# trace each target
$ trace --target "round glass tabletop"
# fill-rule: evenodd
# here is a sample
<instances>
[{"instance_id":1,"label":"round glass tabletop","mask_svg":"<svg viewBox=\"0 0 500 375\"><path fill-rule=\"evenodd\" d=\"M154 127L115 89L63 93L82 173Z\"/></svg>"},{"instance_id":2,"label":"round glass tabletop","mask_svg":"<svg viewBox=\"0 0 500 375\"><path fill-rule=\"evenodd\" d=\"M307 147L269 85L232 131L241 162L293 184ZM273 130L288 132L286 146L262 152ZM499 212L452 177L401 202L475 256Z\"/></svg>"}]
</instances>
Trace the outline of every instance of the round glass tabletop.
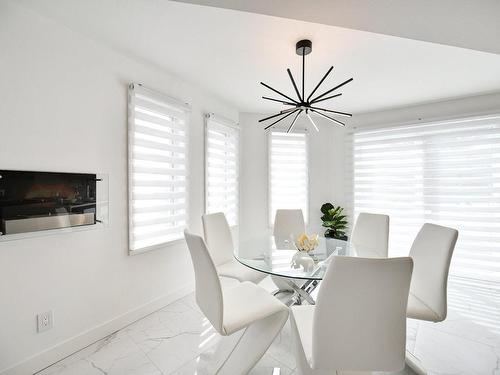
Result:
<instances>
[{"instance_id":1,"label":"round glass tabletop","mask_svg":"<svg viewBox=\"0 0 500 375\"><path fill-rule=\"evenodd\" d=\"M272 235L263 236L242 241L236 246L234 255L237 260L244 265L258 271L273 275L290 278L313 280L322 280L331 256L384 257L380 253L375 250L357 248L352 244L346 241L331 238L319 237L319 244L314 250L307 253L298 251L294 241L287 238L279 238Z\"/></svg>"}]
</instances>

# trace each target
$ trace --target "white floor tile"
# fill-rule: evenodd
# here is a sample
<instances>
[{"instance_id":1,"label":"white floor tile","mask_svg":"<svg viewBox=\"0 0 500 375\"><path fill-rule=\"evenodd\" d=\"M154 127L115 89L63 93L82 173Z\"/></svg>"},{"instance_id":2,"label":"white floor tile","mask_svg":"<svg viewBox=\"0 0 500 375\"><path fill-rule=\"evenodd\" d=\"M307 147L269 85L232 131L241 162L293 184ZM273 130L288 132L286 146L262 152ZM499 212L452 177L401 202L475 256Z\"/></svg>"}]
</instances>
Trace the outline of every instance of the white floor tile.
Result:
<instances>
[{"instance_id":1,"label":"white floor tile","mask_svg":"<svg viewBox=\"0 0 500 375\"><path fill-rule=\"evenodd\" d=\"M104 374L147 375L212 375L213 371L210 367L216 357L225 355L219 351L220 344L232 338L220 337L205 318L196 304L194 293L181 299L57 363L38 374L45 375L100 375ZM421 360L430 375L452 374L463 375L500 375L500 286L467 280L452 280L449 287L449 309L447 319L441 323L422 322L409 319L407 327L407 349ZM287 323L268 351L252 371L251 375L272 374L273 367L280 367L282 375L297 375L291 340L290 324ZM269 277L260 284L267 290L272 291L276 288ZM224 284L230 286L231 280Z\"/></svg>"}]
</instances>

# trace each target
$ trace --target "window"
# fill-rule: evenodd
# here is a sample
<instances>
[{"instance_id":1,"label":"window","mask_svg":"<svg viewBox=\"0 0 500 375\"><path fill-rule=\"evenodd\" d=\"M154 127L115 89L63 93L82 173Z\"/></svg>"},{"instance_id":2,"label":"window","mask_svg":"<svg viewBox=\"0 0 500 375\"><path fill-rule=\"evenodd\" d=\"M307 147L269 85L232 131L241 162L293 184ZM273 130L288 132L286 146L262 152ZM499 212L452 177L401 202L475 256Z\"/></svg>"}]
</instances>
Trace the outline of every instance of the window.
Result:
<instances>
[{"instance_id":1,"label":"window","mask_svg":"<svg viewBox=\"0 0 500 375\"><path fill-rule=\"evenodd\" d=\"M358 131L352 137L353 194L355 212L363 211L389 214L391 218L390 249L392 255L403 255L408 253L414 238L423 223L431 222L459 229L459 236L452 262L451 273L455 275L488 280L500 281L500 116L485 117Z\"/></svg>"},{"instance_id":2,"label":"window","mask_svg":"<svg viewBox=\"0 0 500 375\"><path fill-rule=\"evenodd\" d=\"M188 184L187 167L187 134L189 109L186 105L137 84L130 84L129 89L129 245L131 251L146 250L183 238L183 231L187 222Z\"/></svg>"},{"instance_id":3,"label":"window","mask_svg":"<svg viewBox=\"0 0 500 375\"><path fill-rule=\"evenodd\" d=\"M276 131L269 132L269 190L270 204L269 217L271 225L273 224L275 215L277 209L302 209L306 223L308 220L308 145L307 134L303 133L288 133Z\"/></svg>"},{"instance_id":4,"label":"window","mask_svg":"<svg viewBox=\"0 0 500 375\"><path fill-rule=\"evenodd\" d=\"M209 113L206 117L205 158L205 169L206 177L205 181L206 203L206 213L223 212L225 215L230 226L234 226L238 224L239 204L239 131L234 123L224 120Z\"/></svg>"}]
</instances>

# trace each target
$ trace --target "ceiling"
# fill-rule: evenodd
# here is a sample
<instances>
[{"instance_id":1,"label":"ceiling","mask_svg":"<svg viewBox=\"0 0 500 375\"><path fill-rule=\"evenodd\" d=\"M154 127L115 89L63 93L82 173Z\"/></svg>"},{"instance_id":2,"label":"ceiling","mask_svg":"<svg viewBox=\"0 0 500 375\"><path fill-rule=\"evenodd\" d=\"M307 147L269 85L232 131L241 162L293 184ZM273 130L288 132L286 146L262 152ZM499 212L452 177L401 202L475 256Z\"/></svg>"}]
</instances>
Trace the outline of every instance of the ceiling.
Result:
<instances>
[{"instance_id":1,"label":"ceiling","mask_svg":"<svg viewBox=\"0 0 500 375\"><path fill-rule=\"evenodd\" d=\"M472 49L500 54L500 2L496 0L471 1L467 0L430 0L408 1L380 0L375 1L357 0L317 0L304 2L304 0L173 0L182 2L238 10L337 26L424 41Z\"/></svg>"},{"instance_id":2,"label":"ceiling","mask_svg":"<svg viewBox=\"0 0 500 375\"><path fill-rule=\"evenodd\" d=\"M289 66L295 76L299 76L301 60L295 53L295 42L303 37L313 40L313 51L306 59L306 91L312 89L330 66L334 64L334 71L321 87L325 90L351 77L355 80L340 90L344 96L333 100L329 108L355 113L359 113L491 92L500 90L500 55L461 48L334 26L266 15L160 0L18 0L17 2L76 31L103 42L129 55L134 55L202 87L231 103L243 112L272 112L279 108L279 104L260 100L261 95L274 95L258 83L263 81L291 96L294 92L285 69Z\"/></svg>"}]
</instances>

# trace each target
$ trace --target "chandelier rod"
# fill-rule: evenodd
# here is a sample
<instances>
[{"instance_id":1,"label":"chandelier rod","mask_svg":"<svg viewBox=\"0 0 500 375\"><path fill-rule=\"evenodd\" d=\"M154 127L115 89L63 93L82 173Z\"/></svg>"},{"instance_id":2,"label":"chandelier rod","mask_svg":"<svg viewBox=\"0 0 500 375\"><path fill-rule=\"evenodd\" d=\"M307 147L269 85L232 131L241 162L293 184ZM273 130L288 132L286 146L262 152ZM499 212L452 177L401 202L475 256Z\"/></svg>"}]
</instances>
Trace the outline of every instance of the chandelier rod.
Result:
<instances>
[{"instance_id":1,"label":"chandelier rod","mask_svg":"<svg viewBox=\"0 0 500 375\"><path fill-rule=\"evenodd\" d=\"M309 120L312 124L317 132L319 132L319 129L315 123L312 118L309 114L307 110L306 111L306 115Z\"/></svg>"},{"instance_id":2,"label":"chandelier rod","mask_svg":"<svg viewBox=\"0 0 500 375\"><path fill-rule=\"evenodd\" d=\"M296 104L294 103L285 101L278 99L262 96L263 99L269 100L281 103L287 105L291 105L295 106Z\"/></svg>"},{"instance_id":3,"label":"chandelier rod","mask_svg":"<svg viewBox=\"0 0 500 375\"><path fill-rule=\"evenodd\" d=\"M259 122L262 122L276 117L289 112L295 108L290 108L292 109L287 109L283 110L276 114L259 120Z\"/></svg>"},{"instance_id":4,"label":"chandelier rod","mask_svg":"<svg viewBox=\"0 0 500 375\"><path fill-rule=\"evenodd\" d=\"M331 110L328 109L311 106L309 108L317 110L319 110L327 112L336 114L340 116L351 117L352 117L352 114L348 113Z\"/></svg>"},{"instance_id":5,"label":"chandelier rod","mask_svg":"<svg viewBox=\"0 0 500 375\"><path fill-rule=\"evenodd\" d=\"M345 124L333 118L322 113L316 110L312 109L311 110L312 112L317 114L323 117L340 125L345 126Z\"/></svg>"},{"instance_id":6,"label":"chandelier rod","mask_svg":"<svg viewBox=\"0 0 500 375\"><path fill-rule=\"evenodd\" d=\"M269 89L275 92L291 101L295 103L296 104L300 104L297 101L284 94L268 85L263 82L260 82L260 84Z\"/></svg>"},{"instance_id":7,"label":"chandelier rod","mask_svg":"<svg viewBox=\"0 0 500 375\"><path fill-rule=\"evenodd\" d=\"M302 97L301 101L303 101L303 98L305 98L305 60L305 47L303 47L302 50Z\"/></svg>"},{"instance_id":8,"label":"chandelier rod","mask_svg":"<svg viewBox=\"0 0 500 375\"><path fill-rule=\"evenodd\" d=\"M294 126L299 116L302 112L304 110L300 109L298 113L296 115L287 131L287 133L290 133Z\"/></svg>"},{"instance_id":9,"label":"chandelier rod","mask_svg":"<svg viewBox=\"0 0 500 375\"><path fill-rule=\"evenodd\" d=\"M287 72L292 82L294 88L298 97L301 102L303 101L303 98L300 96L299 91L297 87L292 74L289 68L287 68Z\"/></svg>"},{"instance_id":10,"label":"chandelier rod","mask_svg":"<svg viewBox=\"0 0 500 375\"><path fill-rule=\"evenodd\" d=\"M323 77L316 86L312 92L311 92L306 101L308 102L309 100L320 86L330 73L333 69L333 67L332 65Z\"/></svg>"},{"instance_id":11,"label":"chandelier rod","mask_svg":"<svg viewBox=\"0 0 500 375\"><path fill-rule=\"evenodd\" d=\"M266 127L265 126L265 130L267 130L271 127L278 123L299 110L300 109L296 108L291 111L287 112L285 116L277 120L271 124Z\"/></svg>"},{"instance_id":12,"label":"chandelier rod","mask_svg":"<svg viewBox=\"0 0 500 375\"><path fill-rule=\"evenodd\" d=\"M354 79L352 78L351 78L347 80L333 88L329 90L315 98L310 102L312 104L316 102L319 99L332 92L350 82Z\"/></svg>"},{"instance_id":13,"label":"chandelier rod","mask_svg":"<svg viewBox=\"0 0 500 375\"><path fill-rule=\"evenodd\" d=\"M340 94L335 94L335 95L324 98L322 98L314 102L314 103L318 103L322 101L334 98L342 95L342 93L338 93Z\"/></svg>"}]
</instances>

